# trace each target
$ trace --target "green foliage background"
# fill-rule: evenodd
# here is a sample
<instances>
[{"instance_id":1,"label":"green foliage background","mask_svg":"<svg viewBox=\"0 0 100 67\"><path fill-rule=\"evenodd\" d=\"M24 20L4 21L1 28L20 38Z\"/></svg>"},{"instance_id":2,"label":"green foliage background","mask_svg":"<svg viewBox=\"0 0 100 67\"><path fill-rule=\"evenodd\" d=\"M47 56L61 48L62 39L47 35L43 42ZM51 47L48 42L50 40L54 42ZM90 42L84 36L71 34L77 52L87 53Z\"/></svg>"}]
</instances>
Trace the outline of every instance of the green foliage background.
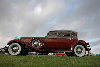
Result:
<instances>
[{"instance_id":1,"label":"green foliage background","mask_svg":"<svg viewBox=\"0 0 100 67\"><path fill-rule=\"evenodd\" d=\"M68 56L59 56L51 55L53 56L47 55L34 55L20 56L13 56L6 54L7 55L3 54L0 54L0 67L100 67L100 56L90 56L80 57L72 56L74 57Z\"/></svg>"}]
</instances>

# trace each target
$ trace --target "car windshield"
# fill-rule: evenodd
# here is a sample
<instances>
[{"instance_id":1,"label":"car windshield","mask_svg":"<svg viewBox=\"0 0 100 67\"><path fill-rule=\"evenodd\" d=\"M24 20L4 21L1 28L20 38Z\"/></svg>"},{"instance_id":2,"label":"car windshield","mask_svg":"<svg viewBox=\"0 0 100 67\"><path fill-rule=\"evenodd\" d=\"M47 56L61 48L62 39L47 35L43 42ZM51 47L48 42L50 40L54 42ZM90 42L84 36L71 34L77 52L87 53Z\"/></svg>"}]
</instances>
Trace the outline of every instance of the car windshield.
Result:
<instances>
[{"instance_id":1,"label":"car windshield","mask_svg":"<svg viewBox=\"0 0 100 67\"><path fill-rule=\"evenodd\" d=\"M49 35L50 37L55 36L57 36L57 33L55 32L50 32Z\"/></svg>"}]
</instances>

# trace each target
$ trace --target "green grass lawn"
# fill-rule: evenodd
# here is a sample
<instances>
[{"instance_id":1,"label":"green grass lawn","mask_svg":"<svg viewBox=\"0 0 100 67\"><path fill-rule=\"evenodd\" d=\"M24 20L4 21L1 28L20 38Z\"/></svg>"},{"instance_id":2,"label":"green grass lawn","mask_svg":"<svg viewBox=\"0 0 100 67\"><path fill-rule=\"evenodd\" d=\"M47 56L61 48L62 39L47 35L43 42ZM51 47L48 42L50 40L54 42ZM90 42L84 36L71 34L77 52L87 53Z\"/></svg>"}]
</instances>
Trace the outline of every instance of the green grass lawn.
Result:
<instances>
[{"instance_id":1,"label":"green grass lawn","mask_svg":"<svg viewBox=\"0 0 100 67\"><path fill-rule=\"evenodd\" d=\"M45 55L34 55L20 56L13 56L6 54L7 55L3 54L0 54L0 67L100 67L100 56L92 56L78 57L72 56L74 57L66 56L59 56L51 55L53 56Z\"/></svg>"}]
</instances>

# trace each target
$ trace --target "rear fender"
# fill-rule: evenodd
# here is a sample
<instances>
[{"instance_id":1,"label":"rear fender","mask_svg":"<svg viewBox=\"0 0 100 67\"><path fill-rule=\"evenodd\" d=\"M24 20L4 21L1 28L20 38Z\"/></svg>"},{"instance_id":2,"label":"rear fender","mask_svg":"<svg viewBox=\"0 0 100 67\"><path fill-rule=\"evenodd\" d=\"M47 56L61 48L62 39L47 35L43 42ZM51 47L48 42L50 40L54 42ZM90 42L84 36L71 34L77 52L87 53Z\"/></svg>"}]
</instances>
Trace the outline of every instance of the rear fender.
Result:
<instances>
[{"instance_id":1,"label":"rear fender","mask_svg":"<svg viewBox=\"0 0 100 67\"><path fill-rule=\"evenodd\" d=\"M72 52L73 51L75 46L78 44L80 44L84 46L86 50L90 51L89 50L87 47L87 43L85 41L81 40L78 41L74 42L71 47Z\"/></svg>"}]
</instances>

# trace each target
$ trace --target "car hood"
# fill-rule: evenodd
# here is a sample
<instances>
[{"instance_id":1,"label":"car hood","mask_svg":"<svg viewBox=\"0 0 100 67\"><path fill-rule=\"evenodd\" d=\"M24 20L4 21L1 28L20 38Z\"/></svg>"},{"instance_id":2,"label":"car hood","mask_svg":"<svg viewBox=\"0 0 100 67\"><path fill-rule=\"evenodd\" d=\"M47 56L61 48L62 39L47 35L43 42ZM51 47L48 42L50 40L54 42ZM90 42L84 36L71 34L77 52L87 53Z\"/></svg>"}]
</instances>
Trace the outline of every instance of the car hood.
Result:
<instances>
[{"instance_id":1,"label":"car hood","mask_svg":"<svg viewBox=\"0 0 100 67\"><path fill-rule=\"evenodd\" d=\"M19 39L36 39L34 38L39 39L45 39L47 37L22 37Z\"/></svg>"}]
</instances>

